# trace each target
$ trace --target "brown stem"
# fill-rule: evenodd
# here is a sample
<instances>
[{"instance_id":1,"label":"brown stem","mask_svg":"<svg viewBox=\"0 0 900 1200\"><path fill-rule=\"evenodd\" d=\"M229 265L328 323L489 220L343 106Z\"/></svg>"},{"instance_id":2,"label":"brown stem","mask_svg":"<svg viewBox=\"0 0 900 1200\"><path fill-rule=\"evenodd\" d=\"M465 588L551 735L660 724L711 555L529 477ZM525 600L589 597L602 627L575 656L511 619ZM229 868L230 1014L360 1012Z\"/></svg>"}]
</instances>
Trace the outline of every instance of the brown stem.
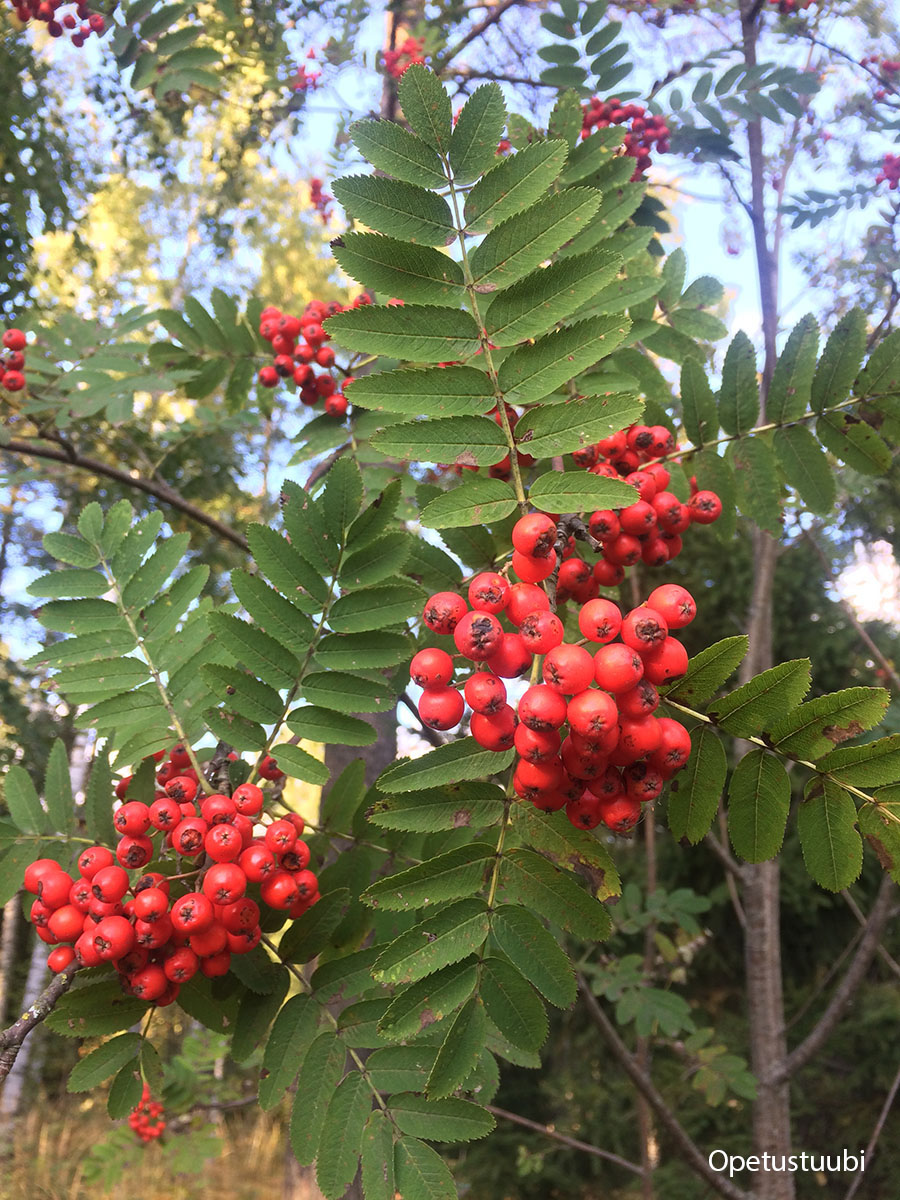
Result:
<instances>
[{"instance_id":1,"label":"brown stem","mask_svg":"<svg viewBox=\"0 0 900 1200\"><path fill-rule=\"evenodd\" d=\"M865 1151L865 1155L870 1159L882 1132L891 1108L900 1088L900 1068L899 1066L881 1110L871 1137ZM852 1182L846 1194L845 1200L852 1200L858 1190L863 1178L863 1173L861 1169Z\"/></svg>"},{"instance_id":2,"label":"brown stem","mask_svg":"<svg viewBox=\"0 0 900 1200\"><path fill-rule=\"evenodd\" d=\"M0 447L3 452L52 460L114 480L119 483L151 495L217 534L225 540L245 551L250 548L244 536L183 497L167 484L150 481L144 477L84 455L70 447L69 451L13 439Z\"/></svg>"},{"instance_id":3,"label":"brown stem","mask_svg":"<svg viewBox=\"0 0 900 1200\"><path fill-rule=\"evenodd\" d=\"M484 1106L495 1116L533 1131L569 1147L609 1161L639 1176L643 1174L640 1166L611 1152L561 1133L552 1128L490 1104Z\"/></svg>"},{"instance_id":4,"label":"brown stem","mask_svg":"<svg viewBox=\"0 0 900 1200\"><path fill-rule=\"evenodd\" d=\"M864 979L892 913L896 896L893 882L888 876L884 876L858 946L846 973L821 1017L805 1039L788 1055L781 1072L781 1079L789 1079L815 1056L831 1035L843 1016L855 993Z\"/></svg>"},{"instance_id":5,"label":"brown stem","mask_svg":"<svg viewBox=\"0 0 900 1200\"><path fill-rule=\"evenodd\" d=\"M706 1157L683 1128L661 1094L657 1090L650 1076L640 1069L634 1057L619 1037L615 1028L592 993L586 979L579 974L578 985L589 1014L603 1036L614 1056L637 1089L645 1098L661 1124L668 1132L679 1154L691 1168L713 1191L729 1200L750 1200L749 1194L726 1178L713 1171Z\"/></svg>"},{"instance_id":6,"label":"brown stem","mask_svg":"<svg viewBox=\"0 0 900 1200\"><path fill-rule=\"evenodd\" d=\"M55 976L41 994L15 1023L0 1033L0 1081L6 1078L12 1068L21 1046L28 1034L49 1016L62 996L69 988L74 979L77 968L73 967Z\"/></svg>"},{"instance_id":7,"label":"brown stem","mask_svg":"<svg viewBox=\"0 0 900 1200\"><path fill-rule=\"evenodd\" d=\"M482 20L478 22L450 48L436 59L434 65L435 72L439 73L467 46L482 35L492 26L497 23L505 12L518 4L526 2L526 0L501 0L487 14Z\"/></svg>"}]
</instances>

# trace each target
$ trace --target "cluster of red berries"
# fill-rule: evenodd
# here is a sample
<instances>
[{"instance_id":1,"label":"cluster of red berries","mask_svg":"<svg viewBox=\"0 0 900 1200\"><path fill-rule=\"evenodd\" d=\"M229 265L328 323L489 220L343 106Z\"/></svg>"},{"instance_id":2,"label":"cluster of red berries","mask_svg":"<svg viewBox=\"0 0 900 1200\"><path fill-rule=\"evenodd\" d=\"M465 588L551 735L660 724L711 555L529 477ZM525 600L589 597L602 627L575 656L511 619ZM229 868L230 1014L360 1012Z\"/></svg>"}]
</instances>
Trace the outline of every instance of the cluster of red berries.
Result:
<instances>
[{"instance_id":1,"label":"cluster of red berries","mask_svg":"<svg viewBox=\"0 0 900 1200\"><path fill-rule=\"evenodd\" d=\"M272 305L261 312L259 331L261 336L272 345L275 356L273 365L264 367L258 373L259 382L265 388L275 388L282 379L291 379L298 386L301 402L312 407L321 399L326 413L338 419L343 418L348 410L348 401L340 389L341 385L330 372L335 366L335 352L325 344L331 338L321 324L328 316L372 302L364 292L349 306L317 300L310 301L300 317L285 313ZM315 367L324 368L318 375Z\"/></svg>"},{"instance_id":2,"label":"cluster of red berries","mask_svg":"<svg viewBox=\"0 0 900 1200\"><path fill-rule=\"evenodd\" d=\"M605 101L593 96L588 104L582 106L583 117L582 138L587 138L593 128L603 128L615 124L631 123L624 141L624 153L636 159L636 166L631 180L639 180L651 163L651 152L655 142L658 153L666 153L669 149L669 129L663 117L659 115L647 114L644 106L632 103L623 104L616 98Z\"/></svg>"},{"instance_id":3,"label":"cluster of red berries","mask_svg":"<svg viewBox=\"0 0 900 1200\"><path fill-rule=\"evenodd\" d=\"M301 65L291 81L290 86L291 90L296 92L301 91L311 91L316 88L318 81L321 77L321 72L308 72L305 65Z\"/></svg>"},{"instance_id":4,"label":"cluster of red berries","mask_svg":"<svg viewBox=\"0 0 900 1200\"><path fill-rule=\"evenodd\" d=\"M424 65L425 61L423 54L424 48L424 41L413 37L407 37L398 48L385 51L383 56L385 71L398 80L410 66L414 64Z\"/></svg>"},{"instance_id":5,"label":"cluster of red berries","mask_svg":"<svg viewBox=\"0 0 900 1200\"><path fill-rule=\"evenodd\" d=\"M70 5L73 10L60 15L59 9L69 7L68 0L9 0L19 20L25 23L32 19L45 23L50 37L59 38L69 31L72 44L80 48L93 33L100 36L107 30L106 21L101 13L93 12L85 2Z\"/></svg>"},{"instance_id":6,"label":"cluster of red berries","mask_svg":"<svg viewBox=\"0 0 900 1200\"><path fill-rule=\"evenodd\" d=\"M211 978L228 973L232 955L251 952L261 940L260 903L296 919L319 900L317 876L309 869L310 851L302 836L305 822L297 813L262 822L264 792L254 783L241 784L231 793L198 794L198 778L185 747L178 744L155 774L159 789L152 804L127 799L131 776L119 780L115 795L124 802L114 811L113 824L121 837L115 850L95 844L78 855L76 879L52 859L37 859L25 870L24 888L35 895L30 918L43 942L56 946L47 962L53 971L112 962L128 993L161 1006L174 1002L181 985L199 971ZM172 875L143 870L153 860L166 860L189 868ZM274 759L267 755L260 764L260 776L273 780L282 776Z\"/></svg>"},{"instance_id":7,"label":"cluster of red berries","mask_svg":"<svg viewBox=\"0 0 900 1200\"><path fill-rule=\"evenodd\" d=\"M895 155L887 153L884 157L881 169L875 181L877 185L883 182L889 182L890 190L896 190L900 182L900 155Z\"/></svg>"},{"instance_id":8,"label":"cluster of red berries","mask_svg":"<svg viewBox=\"0 0 900 1200\"><path fill-rule=\"evenodd\" d=\"M673 434L663 426L647 426L635 424L573 454L573 460L594 474L622 480L638 488L638 499L627 507L597 511L590 516L588 525L591 536L602 543L601 559L593 568L573 555L575 541L570 541L566 553L567 560L560 568L560 586L581 601L591 598L590 580L602 587L616 586L624 578L625 568L641 561L650 566L660 566L676 558L682 551L682 535L691 524L711 524L722 514L721 500L715 492L698 489L695 477L690 480L692 496L685 504L667 489L671 480L670 471L658 459L671 455L675 449Z\"/></svg>"},{"instance_id":9,"label":"cluster of red berries","mask_svg":"<svg viewBox=\"0 0 900 1200\"><path fill-rule=\"evenodd\" d=\"M131 1112L128 1119L129 1126L139 1139L145 1143L158 1139L165 1131L166 1123L163 1117L163 1106L161 1102L151 1100L149 1087L144 1083L141 1100Z\"/></svg>"},{"instance_id":10,"label":"cluster of red berries","mask_svg":"<svg viewBox=\"0 0 900 1200\"><path fill-rule=\"evenodd\" d=\"M330 218L333 201L333 197L323 191L323 179L315 177L309 181L310 191L310 202L313 208L318 214L323 224L327 224Z\"/></svg>"},{"instance_id":11,"label":"cluster of red berries","mask_svg":"<svg viewBox=\"0 0 900 1200\"><path fill-rule=\"evenodd\" d=\"M472 737L486 749L499 752L514 747L519 755L512 782L518 796L545 811L565 810L573 826L592 829L602 822L617 833L631 829L640 816L641 804L659 796L666 780L687 763L691 748L689 733L678 721L654 716L660 699L657 687L683 675L689 662L685 648L670 632L686 626L696 614L696 604L684 587L668 583L655 589L646 602L625 615L611 599L593 598L582 605L577 619L583 641L566 643L563 622L552 609L548 594L532 582L513 583L496 572L482 572L470 581L466 599L453 592L436 593L424 605L423 623L436 634L452 636L459 657L477 665L460 690L454 685L455 659L442 648L425 648L413 656L410 678L424 690L418 704L419 718L430 728L446 731L459 725L468 702ZM549 522L556 537L555 521L537 512L519 520L513 530L513 569L521 576L518 564L541 556L557 560L542 523ZM542 683L531 683L513 708L503 680L520 678L531 671L535 656L542 656Z\"/></svg>"},{"instance_id":12,"label":"cluster of red berries","mask_svg":"<svg viewBox=\"0 0 900 1200\"><path fill-rule=\"evenodd\" d=\"M25 386L25 351L27 343L26 335L22 330L15 328L9 328L2 335L2 346L6 352L0 360L0 386L10 392L22 391Z\"/></svg>"}]
</instances>

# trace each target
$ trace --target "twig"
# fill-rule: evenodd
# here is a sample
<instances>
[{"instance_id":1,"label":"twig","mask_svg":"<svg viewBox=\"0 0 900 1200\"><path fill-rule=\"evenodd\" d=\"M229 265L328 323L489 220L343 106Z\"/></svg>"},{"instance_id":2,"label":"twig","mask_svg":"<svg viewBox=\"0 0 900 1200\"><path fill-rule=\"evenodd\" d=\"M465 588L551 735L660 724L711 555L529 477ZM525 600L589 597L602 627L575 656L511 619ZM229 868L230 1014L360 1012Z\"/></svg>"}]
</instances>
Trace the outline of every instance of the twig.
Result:
<instances>
[{"instance_id":1,"label":"twig","mask_svg":"<svg viewBox=\"0 0 900 1200\"><path fill-rule=\"evenodd\" d=\"M73 966L55 977L21 1017L11 1026L0 1032L0 1081L6 1078L12 1068L22 1044L29 1033L49 1016L62 996L69 988L74 979L77 968Z\"/></svg>"},{"instance_id":2,"label":"twig","mask_svg":"<svg viewBox=\"0 0 900 1200\"><path fill-rule=\"evenodd\" d=\"M892 1084L881 1110L871 1137L865 1151L865 1155L870 1158L878 1141L887 1119L890 1110L900 1088L900 1068L899 1066ZM858 1190L863 1178L863 1170L861 1169L852 1182L846 1194L845 1200L852 1200Z\"/></svg>"},{"instance_id":3,"label":"twig","mask_svg":"<svg viewBox=\"0 0 900 1200\"><path fill-rule=\"evenodd\" d=\"M866 925L866 917L850 893L846 889L840 893L861 927ZM900 964L890 954L883 945L879 944L877 951L878 955L896 977L900 979Z\"/></svg>"},{"instance_id":4,"label":"twig","mask_svg":"<svg viewBox=\"0 0 900 1200\"><path fill-rule=\"evenodd\" d=\"M246 552L250 547L245 537L183 497L166 484L152 481L96 459L82 455L71 447L66 450L13 439L0 446L3 452L52 460L108 478L157 498Z\"/></svg>"},{"instance_id":5,"label":"twig","mask_svg":"<svg viewBox=\"0 0 900 1200\"><path fill-rule=\"evenodd\" d=\"M681 1156L694 1172L716 1192L728 1200L750 1200L749 1194L711 1168L706 1158L681 1125L651 1079L638 1065L591 991L586 979L579 973L578 985L590 1016L598 1027L616 1059L639 1091L643 1095L661 1123L667 1130Z\"/></svg>"},{"instance_id":6,"label":"twig","mask_svg":"<svg viewBox=\"0 0 900 1200\"><path fill-rule=\"evenodd\" d=\"M643 1172L640 1166L611 1152L561 1133L550 1127L493 1105L485 1105L486 1109L495 1116L522 1126L569 1147L612 1162L641 1177Z\"/></svg>"},{"instance_id":7,"label":"twig","mask_svg":"<svg viewBox=\"0 0 900 1200\"><path fill-rule=\"evenodd\" d=\"M487 14L482 20L478 22L449 49L435 61L434 68L437 74L453 60L465 47L478 38L492 26L497 23L505 12L512 7L526 0L500 0Z\"/></svg>"}]
</instances>

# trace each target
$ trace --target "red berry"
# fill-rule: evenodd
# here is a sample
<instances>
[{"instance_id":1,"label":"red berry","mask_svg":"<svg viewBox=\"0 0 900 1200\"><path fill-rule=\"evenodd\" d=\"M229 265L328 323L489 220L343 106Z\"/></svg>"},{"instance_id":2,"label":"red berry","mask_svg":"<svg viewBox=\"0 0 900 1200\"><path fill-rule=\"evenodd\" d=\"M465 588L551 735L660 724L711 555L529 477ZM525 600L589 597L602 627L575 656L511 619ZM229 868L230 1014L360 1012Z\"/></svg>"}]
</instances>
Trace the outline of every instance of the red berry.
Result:
<instances>
[{"instance_id":1,"label":"red berry","mask_svg":"<svg viewBox=\"0 0 900 1200\"><path fill-rule=\"evenodd\" d=\"M621 611L616 604L606 598L598 598L589 601L580 609L578 620L579 628L584 637L591 641L605 644L618 636L622 621Z\"/></svg>"},{"instance_id":2,"label":"red berry","mask_svg":"<svg viewBox=\"0 0 900 1200\"><path fill-rule=\"evenodd\" d=\"M17 352L23 351L26 347L27 341L25 333L17 328L10 328L3 333L2 344L5 349Z\"/></svg>"},{"instance_id":3,"label":"red berry","mask_svg":"<svg viewBox=\"0 0 900 1200\"><path fill-rule=\"evenodd\" d=\"M119 833L133 836L139 836L145 833L150 825L151 820L148 806L140 801L128 801L117 810L113 818L113 824Z\"/></svg>"},{"instance_id":4,"label":"red berry","mask_svg":"<svg viewBox=\"0 0 900 1200\"><path fill-rule=\"evenodd\" d=\"M222 863L235 861L243 851L243 840L240 832L234 825L227 823L219 823L210 827L204 839L204 848L208 856L215 862Z\"/></svg>"},{"instance_id":5,"label":"red berry","mask_svg":"<svg viewBox=\"0 0 900 1200\"><path fill-rule=\"evenodd\" d=\"M55 973L61 973L71 966L75 962L76 956L73 946L66 945L64 946L59 946L48 955L47 965L50 970Z\"/></svg>"},{"instance_id":6,"label":"red berry","mask_svg":"<svg viewBox=\"0 0 900 1200\"><path fill-rule=\"evenodd\" d=\"M195 780L186 775L181 775L171 778L165 785L166 795L180 802L192 802L195 798L198 786Z\"/></svg>"},{"instance_id":7,"label":"red berry","mask_svg":"<svg viewBox=\"0 0 900 1200\"><path fill-rule=\"evenodd\" d=\"M495 752L507 749L513 745L516 728L516 712L510 705L504 705L498 712L489 716L474 712L470 724L470 731L475 741L484 748Z\"/></svg>"},{"instance_id":8,"label":"red berry","mask_svg":"<svg viewBox=\"0 0 900 1200\"><path fill-rule=\"evenodd\" d=\"M619 693L615 699L620 715L632 718L638 718L649 715L655 711L659 703L659 695L655 687L647 679L641 679L635 687L627 692Z\"/></svg>"},{"instance_id":9,"label":"red berry","mask_svg":"<svg viewBox=\"0 0 900 1200\"><path fill-rule=\"evenodd\" d=\"M529 583L516 583L511 588L506 613L511 623L519 627L526 617L538 611L550 612L550 601L548 596L541 588Z\"/></svg>"},{"instance_id":10,"label":"red berry","mask_svg":"<svg viewBox=\"0 0 900 1200\"><path fill-rule=\"evenodd\" d=\"M532 656L520 633L509 633L503 632L497 649L485 660L485 665L495 674L506 679L518 678L527 673L532 666Z\"/></svg>"},{"instance_id":11,"label":"red berry","mask_svg":"<svg viewBox=\"0 0 900 1200\"><path fill-rule=\"evenodd\" d=\"M601 541L610 541L617 537L621 531L618 514L612 510L601 510L593 513L589 520L589 531L593 537Z\"/></svg>"},{"instance_id":12,"label":"red berry","mask_svg":"<svg viewBox=\"0 0 900 1200\"><path fill-rule=\"evenodd\" d=\"M172 906L170 915L173 927L179 931L190 934L204 929L213 923L214 911L212 904L204 893L192 892L184 895Z\"/></svg>"},{"instance_id":13,"label":"red berry","mask_svg":"<svg viewBox=\"0 0 900 1200\"><path fill-rule=\"evenodd\" d=\"M541 732L560 728L566 720L567 705L563 696L556 690L544 684L530 686L518 702L518 717L530 729Z\"/></svg>"},{"instance_id":14,"label":"red berry","mask_svg":"<svg viewBox=\"0 0 900 1200\"><path fill-rule=\"evenodd\" d=\"M535 584L549 577L552 573L556 565L556 560L555 556L541 558L529 557L514 549L512 556L512 569L522 582Z\"/></svg>"},{"instance_id":15,"label":"red berry","mask_svg":"<svg viewBox=\"0 0 900 1200\"><path fill-rule=\"evenodd\" d=\"M496 714L502 709L506 702L506 689L501 680L492 674L485 672L478 672L470 677L466 682L464 688L465 699L474 713L487 716Z\"/></svg>"},{"instance_id":16,"label":"red berry","mask_svg":"<svg viewBox=\"0 0 900 1200\"><path fill-rule=\"evenodd\" d=\"M465 707L463 697L457 689L450 687L442 687L425 690L418 701L418 713L424 725L436 730L448 730L458 725L462 718Z\"/></svg>"},{"instance_id":17,"label":"red berry","mask_svg":"<svg viewBox=\"0 0 900 1200\"><path fill-rule=\"evenodd\" d=\"M253 882L260 882L275 872L277 864L274 853L263 843L257 842L246 847L241 853L238 860L239 865L249 880Z\"/></svg>"},{"instance_id":18,"label":"red berry","mask_svg":"<svg viewBox=\"0 0 900 1200\"><path fill-rule=\"evenodd\" d=\"M625 833L630 831L637 823L641 815L641 806L638 800L623 795L608 801L601 801L601 810L603 823L612 831L618 833Z\"/></svg>"},{"instance_id":19,"label":"red berry","mask_svg":"<svg viewBox=\"0 0 900 1200\"><path fill-rule=\"evenodd\" d=\"M258 378L261 385L266 388L272 388L276 387L279 381L279 376L278 372L274 366L266 366L261 369L258 374Z\"/></svg>"},{"instance_id":20,"label":"red berry","mask_svg":"<svg viewBox=\"0 0 900 1200\"><path fill-rule=\"evenodd\" d=\"M643 655L651 652L661 646L668 634L668 627L664 618L652 608L644 605L630 611L623 621L621 631L622 643Z\"/></svg>"},{"instance_id":21,"label":"red berry","mask_svg":"<svg viewBox=\"0 0 900 1200\"><path fill-rule=\"evenodd\" d=\"M116 961L130 952L135 943L135 929L125 917L113 915L105 918L96 926L93 936L94 947L101 961Z\"/></svg>"},{"instance_id":22,"label":"red berry","mask_svg":"<svg viewBox=\"0 0 900 1200\"><path fill-rule=\"evenodd\" d=\"M692 520L700 524L709 524L718 519L722 511L722 502L716 493L708 491L699 491L690 498L689 507Z\"/></svg>"},{"instance_id":23,"label":"red berry","mask_svg":"<svg viewBox=\"0 0 900 1200\"><path fill-rule=\"evenodd\" d=\"M601 735L616 727L618 719L618 711L615 701L603 690L588 688L573 696L567 706L567 719L571 730L583 736Z\"/></svg>"},{"instance_id":24,"label":"red berry","mask_svg":"<svg viewBox=\"0 0 900 1200\"><path fill-rule=\"evenodd\" d=\"M603 822L601 801L587 789L579 799L567 802L566 806L566 815L571 824L577 828L593 829Z\"/></svg>"},{"instance_id":25,"label":"red berry","mask_svg":"<svg viewBox=\"0 0 900 1200\"><path fill-rule=\"evenodd\" d=\"M669 778L686 764L691 752L691 738L687 730L678 722L669 718L659 718L657 723L660 731L660 745L651 755L649 761L650 765L662 775L665 779Z\"/></svg>"},{"instance_id":26,"label":"red berry","mask_svg":"<svg viewBox=\"0 0 900 1200\"><path fill-rule=\"evenodd\" d=\"M427 602L423 614L424 623L434 632L440 634L453 634L462 617L468 612L465 600L457 594L452 592L441 592L431 596Z\"/></svg>"},{"instance_id":27,"label":"red berry","mask_svg":"<svg viewBox=\"0 0 900 1200\"><path fill-rule=\"evenodd\" d=\"M223 863L214 863L207 871L203 880L203 893L215 905L220 906L233 903L242 897L246 889L247 879L244 873L236 863Z\"/></svg>"},{"instance_id":28,"label":"red berry","mask_svg":"<svg viewBox=\"0 0 900 1200\"><path fill-rule=\"evenodd\" d=\"M467 594L470 608L483 612L495 614L503 610L508 602L511 588L507 580L495 572L483 572L475 577L469 584Z\"/></svg>"},{"instance_id":29,"label":"red berry","mask_svg":"<svg viewBox=\"0 0 900 1200\"><path fill-rule=\"evenodd\" d=\"M136 918L145 922L152 923L158 920L168 912L168 896L161 888L151 887L142 890L135 896L133 911Z\"/></svg>"},{"instance_id":30,"label":"red berry","mask_svg":"<svg viewBox=\"0 0 900 1200\"><path fill-rule=\"evenodd\" d=\"M684 675L688 667L688 655L683 645L674 638L668 636L663 643L651 653L643 656L644 676L652 683L658 686Z\"/></svg>"},{"instance_id":31,"label":"red berry","mask_svg":"<svg viewBox=\"0 0 900 1200\"><path fill-rule=\"evenodd\" d=\"M531 558L552 558L552 550L557 537L556 522L544 513L533 513L520 518L513 527L511 538L514 549L521 555Z\"/></svg>"},{"instance_id":32,"label":"red berry","mask_svg":"<svg viewBox=\"0 0 900 1200\"><path fill-rule=\"evenodd\" d=\"M525 647L530 654L543 655L562 643L564 635L563 623L556 614L548 611L537 611L526 616L519 627L519 634Z\"/></svg>"},{"instance_id":33,"label":"red berry","mask_svg":"<svg viewBox=\"0 0 900 1200\"><path fill-rule=\"evenodd\" d=\"M564 695L573 695L586 689L593 682L594 666L590 653L582 647L564 643L549 652L543 661L542 672L545 684Z\"/></svg>"},{"instance_id":34,"label":"red berry","mask_svg":"<svg viewBox=\"0 0 900 1200\"><path fill-rule=\"evenodd\" d=\"M666 584L658 587L649 595L647 605L663 616L670 630L682 628L691 622L696 614L696 603L690 593L682 586L675 584Z\"/></svg>"},{"instance_id":35,"label":"red berry","mask_svg":"<svg viewBox=\"0 0 900 1200\"><path fill-rule=\"evenodd\" d=\"M92 878L92 891L95 898L103 903L115 904L122 899L129 887L129 878L122 866L112 865L103 868L95 873Z\"/></svg>"},{"instance_id":36,"label":"red berry","mask_svg":"<svg viewBox=\"0 0 900 1200\"><path fill-rule=\"evenodd\" d=\"M452 680L454 675L454 667L452 658L447 652L439 648L426 648L416 653L410 664L410 677L418 686L426 689L446 687Z\"/></svg>"},{"instance_id":37,"label":"red berry","mask_svg":"<svg viewBox=\"0 0 900 1200\"><path fill-rule=\"evenodd\" d=\"M263 902L272 908L279 910L285 910L291 907L299 897L300 893L294 876L288 872L279 869L261 883L260 894Z\"/></svg>"},{"instance_id":38,"label":"red berry","mask_svg":"<svg viewBox=\"0 0 900 1200\"><path fill-rule=\"evenodd\" d=\"M453 630L454 643L459 651L473 661L483 661L487 659L499 649L503 638L503 630L497 618L491 614L482 612L466 612L456 624Z\"/></svg>"},{"instance_id":39,"label":"red berry","mask_svg":"<svg viewBox=\"0 0 900 1200\"><path fill-rule=\"evenodd\" d=\"M177 853L186 856L195 857L203 853L205 839L209 826L200 818L195 816L186 818L180 822L172 832L172 844Z\"/></svg>"},{"instance_id":40,"label":"red berry","mask_svg":"<svg viewBox=\"0 0 900 1200\"><path fill-rule=\"evenodd\" d=\"M263 794L260 788L253 784L247 783L239 786L231 795L238 813L251 817L257 815L263 808Z\"/></svg>"},{"instance_id":41,"label":"red berry","mask_svg":"<svg viewBox=\"0 0 900 1200\"><path fill-rule=\"evenodd\" d=\"M558 755L561 741L560 735L557 730L551 730L539 732L531 729L524 724L519 724L515 729L514 744L516 749L521 758L529 762L536 763L546 762Z\"/></svg>"},{"instance_id":42,"label":"red berry","mask_svg":"<svg viewBox=\"0 0 900 1200\"><path fill-rule=\"evenodd\" d=\"M602 646L594 655L594 678L601 688L614 694L631 690L638 684L644 673L644 664L642 658L632 649L620 643L612 643Z\"/></svg>"}]
</instances>

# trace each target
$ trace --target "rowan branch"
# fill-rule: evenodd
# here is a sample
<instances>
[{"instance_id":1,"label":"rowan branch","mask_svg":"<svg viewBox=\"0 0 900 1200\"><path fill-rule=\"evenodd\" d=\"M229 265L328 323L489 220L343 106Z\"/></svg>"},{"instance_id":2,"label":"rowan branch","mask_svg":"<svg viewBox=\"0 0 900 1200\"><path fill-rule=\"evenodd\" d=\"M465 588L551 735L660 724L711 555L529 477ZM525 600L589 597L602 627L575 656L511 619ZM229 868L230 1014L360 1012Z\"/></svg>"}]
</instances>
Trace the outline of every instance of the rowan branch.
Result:
<instances>
[{"instance_id":1,"label":"rowan branch","mask_svg":"<svg viewBox=\"0 0 900 1200\"><path fill-rule=\"evenodd\" d=\"M896 895L893 882L889 876L884 876L858 946L847 970L821 1017L805 1039L789 1054L777 1076L778 1081L790 1078L812 1060L836 1028L867 972L875 955L882 936L891 916Z\"/></svg>"},{"instance_id":2,"label":"rowan branch","mask_svg":"<svg viewBox=\"0 0 900 1200\"><path fill-rule=\"evenodd\" d=\"M639 1176L643 1176L643 1170L639 1165L603 1149L561 1133L552 1128L501 1108L488 1104L485 1108L495 1116L533 1131L569 1147L609 1161Z\"/></svg>"},{"instance_id":3,"label":"rowan branch","mask_svg":"<svg viewBox=\"0 0 900 1200\"><path fill-rule=\"evenodd\" d=\"M51 460L105 477L154 497L217 534L224 539L244 551L249 551L248 542L244 536L183 497L167 484L151 481L142 476L93 458L83 455L70 446L67 450L35 444L17 439L13 439L0 446L0 450L16 455L29 456Z\"/></svg>"},{"instance_id":4,"label":"rowan branch","mask_svg":"<svg viewBox=\"0 0 900 1200\"><path fill-rule=\"evenodd\" d=\"M0 1082L9 1074L24 1040L32 1030L49 1016L62 996L69 988L74 979L77 967L73 966L55 976L41 994L12 1026L0 1032Z\"/></svg>"},{"instance_id":5,"label":"rowan branch","mask_svg":"<svg viewBox=\"0 0 900 1200\"><path fill-rule=\"evenodd\" d=\"M894 1101L900 1088L900 1066L898 1069L878 1117L871 1137L865 1151L865 1155L871 1160L872 1154L879 1139ZM862 1168L852 1181L844 1200L851 1200L856 1194L863 1179L863 1171Z\"/></svg>"},{"instance_id":6,"label":"rowan branch","mask_svg":"<svg viewBox=\"0 0 900 1200\"><path fill-rule=\"evenodd\" d=\"M634 1057L622 1041L591 990L584 976L579 974L577 978L579 990L584 999L590 1016L599 1029L617 1061L668 1132L679 1154L693 1171L717 1193L729 1200L750 1200L750 1194L712 1170L706 1158L681 1125L650 1077L637 1064Z\"/></svg>"},{"instance_id":7,"label":"rowan branch","mask_svg":"<svg viewBox=\"0 0 900 1200\"><path fill-rule=\"evenodd\" d=\"M500 0L487 14L482 20L478 22L449 49L435 60L434 69L436 73L440 73L463 49L482 35L492 26L497 23L505 12L516 5L527 2L527 0Z\"/></svg>"}]
</instances>

